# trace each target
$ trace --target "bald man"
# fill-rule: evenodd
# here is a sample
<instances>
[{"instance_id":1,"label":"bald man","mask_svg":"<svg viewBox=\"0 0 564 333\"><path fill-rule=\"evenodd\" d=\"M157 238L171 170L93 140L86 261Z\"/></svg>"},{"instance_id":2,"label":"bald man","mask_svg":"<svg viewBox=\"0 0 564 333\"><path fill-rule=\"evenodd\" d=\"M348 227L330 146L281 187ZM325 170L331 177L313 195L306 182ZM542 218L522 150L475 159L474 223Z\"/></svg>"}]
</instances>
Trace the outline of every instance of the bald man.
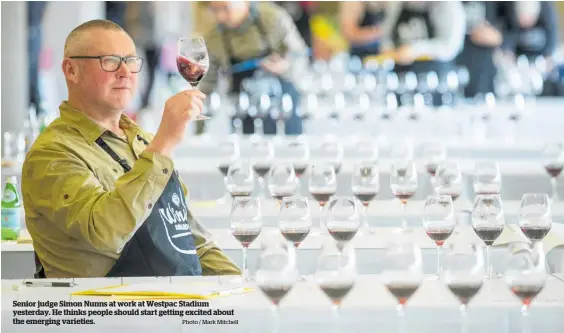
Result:
<instances>
[{"instance_id":1,"label":"bald man","mask_svg":"<svg viewBox=\"0 0 564 333\"><path fill-rule=\"evenodd\" d=\"M37 139L26 157L22 172L22 188L27 227L33 240L38 270L36 277L62 278L85 277L158 276L240 274L239 270L210 239L210 235L192 216L187 207L187 188L180 178L171 158L174 149L182 140L187 124L201 112L205 95L198 91L182 91L166 101L159 129L154 136L146 132L123 113L131 101L137 87L137 75L142 69L144 60L136 55L136 49L131 37L113 22L102 20L93 20L76 27L67 37L62 65L68 89L68 100L60 104L60 117L50 124Z\"/></svg>"}]
</instances>

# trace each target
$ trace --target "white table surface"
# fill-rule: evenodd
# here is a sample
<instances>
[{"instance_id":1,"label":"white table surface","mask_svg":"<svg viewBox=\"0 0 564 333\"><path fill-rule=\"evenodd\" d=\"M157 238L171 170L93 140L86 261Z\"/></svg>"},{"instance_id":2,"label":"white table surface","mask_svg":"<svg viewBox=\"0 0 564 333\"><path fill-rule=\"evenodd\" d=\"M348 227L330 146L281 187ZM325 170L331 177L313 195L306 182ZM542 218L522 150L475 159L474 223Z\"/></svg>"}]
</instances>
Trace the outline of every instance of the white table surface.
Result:
<instances>
[{"instance_id":1,"label":"white table surface","mask_svg":"<svg viewBox=\"0 0 564 333\"><path fill-rule=\"evenodd\" d=\"M269 332L273 321L270 313L269 302L260 290L249 293L209 300L209 309L234 310L234 316L181 318L174 316L153 317L149 316L95 316L96 325L80 326L80 332L195 332ZM520 305L516 297L512 295L502 279L486 280L482 288L470 304L468 312L469 320L469 332L504 333L520 332L529 324L535 333L560 333L564 328L564 282L550 275L544 288L531 305L529 321L523 321L519 313ZM71 292L122 284L145 283L203 284L219 287L236 287L241 285L232 283L233 276L214 277L195 277L68 279L62 281L74 281L77 285L70 288L34 287L21 286L22 280L2 280L2 330L8 332L76 332L77 326L29 326L12 324L13 301L92 301L108 301L108 297L72 296ZM362 275L357 277L356 285L342 303L341 318L341 332L373 332L376 326L380 332L396 332L399 324L395 311L395 301L382 284L379 275ZM405 332L459 332L461 323L457 300L442 283L429 276L407 304L404 325ZM297 283L281 303L280 318L282 332L334 332L335 325L330 310L330 303L313 281ZM182 325L182 319L238 319L238 325L194 326ZM253 283L247 283L248 287L255 287Z\"/></svg>"}]
</instances>

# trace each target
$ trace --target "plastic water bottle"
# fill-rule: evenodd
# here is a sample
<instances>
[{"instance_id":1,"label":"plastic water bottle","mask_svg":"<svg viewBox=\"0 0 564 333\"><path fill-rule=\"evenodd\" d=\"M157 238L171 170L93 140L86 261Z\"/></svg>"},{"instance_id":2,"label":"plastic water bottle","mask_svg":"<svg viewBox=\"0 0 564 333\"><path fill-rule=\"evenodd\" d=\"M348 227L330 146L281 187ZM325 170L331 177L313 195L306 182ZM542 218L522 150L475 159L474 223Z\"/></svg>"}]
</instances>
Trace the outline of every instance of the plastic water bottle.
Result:
<instances>
[{"instance_id":1,"label":"plastic water bottle","mask_svg":"<svg viewBox=\"0 0 564 333\"><path fill-rule=\"evenodd\" d=\"M8 176L6 179L6 183L1 203L1 234L2 240L15 240L19 238L20 232L21 201L17 189L17 180L16 176Z\"/></svg>"}]
</instances>

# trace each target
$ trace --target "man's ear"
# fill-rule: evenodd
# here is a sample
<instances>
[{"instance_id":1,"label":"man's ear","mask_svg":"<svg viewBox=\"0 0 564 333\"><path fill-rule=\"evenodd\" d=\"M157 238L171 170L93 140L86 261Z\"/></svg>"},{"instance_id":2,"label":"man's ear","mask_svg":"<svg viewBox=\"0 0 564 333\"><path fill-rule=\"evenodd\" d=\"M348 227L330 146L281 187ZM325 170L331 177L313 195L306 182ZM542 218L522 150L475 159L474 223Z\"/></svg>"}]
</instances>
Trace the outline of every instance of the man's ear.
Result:
<instances>
[{"instance_id":1,"label":"man's ear","mask_svg":"<svg viewBox=\"0 0 564 333\"><path fill-rule=\"evenodd\" d=\"M62 70L67 80L71 81L72 82L77 83L79 79L79 66L74 62L71 59L65 58L62 63Z\"/></svg>"}]
</instances>

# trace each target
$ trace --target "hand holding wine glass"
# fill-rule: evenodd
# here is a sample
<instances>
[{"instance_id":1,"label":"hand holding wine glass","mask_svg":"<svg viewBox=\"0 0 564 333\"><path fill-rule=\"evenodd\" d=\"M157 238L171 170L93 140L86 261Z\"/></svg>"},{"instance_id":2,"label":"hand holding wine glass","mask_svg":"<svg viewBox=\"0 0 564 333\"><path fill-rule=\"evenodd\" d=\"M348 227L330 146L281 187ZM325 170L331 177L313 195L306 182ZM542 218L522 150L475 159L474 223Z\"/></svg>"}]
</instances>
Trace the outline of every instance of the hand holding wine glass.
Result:
<instances>
[{"instance_id":1,"label":"hand holding wine glass","mask_svg":"<svg viewBox=\"0 0 564 333\"><path fill-rule=\"evenodd\" d=\"M191 88L197 87L197 86L207 73L209 68L209 58L207 48L204 39L201 37L196 37L194 38L180 38L178 41L177 68L182 77L189 83ZM198 114L195 120L204 120L209 119L209 117Z\"/></svg>"}]
</instances>

